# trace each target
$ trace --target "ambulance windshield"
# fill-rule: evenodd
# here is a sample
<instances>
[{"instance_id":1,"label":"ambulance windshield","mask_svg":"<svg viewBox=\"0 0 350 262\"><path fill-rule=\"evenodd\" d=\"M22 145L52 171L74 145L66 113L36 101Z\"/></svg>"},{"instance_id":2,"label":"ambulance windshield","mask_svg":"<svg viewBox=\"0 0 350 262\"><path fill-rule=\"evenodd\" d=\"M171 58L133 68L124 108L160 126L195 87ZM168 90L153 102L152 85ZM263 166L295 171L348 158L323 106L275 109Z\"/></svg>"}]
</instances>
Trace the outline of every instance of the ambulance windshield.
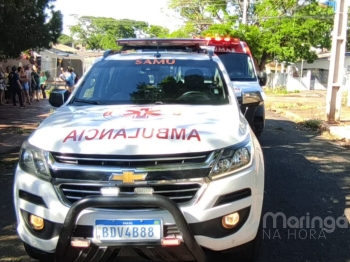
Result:
<instances>
[{"instance_id":1,"label":"ambulance windshield","mask_svg":"<svg viewBox=\"0 0 350 262\"><path fill-rule=\"evenodd\" d=\"M244 53L233 53L231 52L223 53L217 52L219 53L215 53L218 55L225 66L230 77L231 81L256 81L257 79L256 74L254 68L253 62L250 56Z\"/></svg>"}]
</instances>

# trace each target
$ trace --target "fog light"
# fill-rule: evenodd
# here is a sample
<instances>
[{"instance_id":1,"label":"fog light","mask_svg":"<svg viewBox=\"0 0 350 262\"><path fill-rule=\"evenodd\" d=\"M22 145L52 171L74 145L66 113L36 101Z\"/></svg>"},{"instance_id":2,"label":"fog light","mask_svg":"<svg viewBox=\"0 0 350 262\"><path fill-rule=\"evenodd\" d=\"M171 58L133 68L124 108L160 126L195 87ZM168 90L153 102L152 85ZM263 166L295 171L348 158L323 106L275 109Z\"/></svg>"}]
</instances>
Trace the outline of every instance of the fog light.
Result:
<instances>
[{"instance_id":1,"label":"fog light","mask_svg":"<svg viewBox=\"0 0 350 262\"><path fill-rule=\"evenodd\" d=\"M90 246L90 243L91 241L87 239L72 239L71 242L71 246L73 247L82 248L86 248Z\"/></svg>"},{"instance_id":2,"label":"fog light","mask_svg":"<svg viewBox=\"0 0 350 262\"><path fill-rule=\"evenodd\" d=\"M40 217L33 215L32 213L29 217L29 222L33 229L36 230L40 231L41 230L44 228L44 219Z\"/></svg>"},{"instance_id":3,"label":"fog light","mask_svg":"<svg viewBox=\"0 0 350 262\"><path fill-rule=\"evenodd\" d=\"M166 239L167 238L161 240L162 247L163 246L177 246L181 244L181 240L176 238L172 238Z\"/></svg>"},{"instance_id":4,"label":"fog light","mask_svg":"<svg viewBox=\"0 0 350 262\"><path fill-rule=\"evenodd\" d=\"M223 227L227 228L228 229L234 228L238 223L240 220L239 213L235 212L235 213L230 214L223 217L222 219L222 223Z\"/></svg>"}]
</instances>

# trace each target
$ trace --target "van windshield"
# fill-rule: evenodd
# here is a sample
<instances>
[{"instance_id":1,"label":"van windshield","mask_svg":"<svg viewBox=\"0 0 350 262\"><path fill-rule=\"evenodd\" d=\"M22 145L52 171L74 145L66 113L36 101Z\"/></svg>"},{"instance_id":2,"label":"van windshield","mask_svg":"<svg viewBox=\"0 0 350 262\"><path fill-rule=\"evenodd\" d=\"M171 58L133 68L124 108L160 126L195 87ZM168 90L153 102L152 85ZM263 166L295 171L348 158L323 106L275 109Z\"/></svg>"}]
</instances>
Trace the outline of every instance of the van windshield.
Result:
<instances>
[{"instance_id":1,"label":"van windshield","mask_svg":"<svg viewBox=\"0 0 350 262\"><path fill-rule=\"evenodd\" d=\"M223 53L217 52L219 53L216 53L220 58L225 66L228 73L230 77L231 81L256 81L257 79L254 69L254 66L251 58L249 55L240 53Z\"/></svg>"},{"instance_id":2,"label":"van windshield","mask_svg":"<svg viewBox=\"0 0 350 262\"><path fill-rule=\"evenodd\" d=\"M75 95L71 102L76 105L93 104L154 104L182 104L205 105L220 105L229 103L228 96L227 85L217 63L213 61L204 60L164 59L130 59L126 60L110 60L97 62L91 69L84 78Z\"/></svg>"}]
</instances>

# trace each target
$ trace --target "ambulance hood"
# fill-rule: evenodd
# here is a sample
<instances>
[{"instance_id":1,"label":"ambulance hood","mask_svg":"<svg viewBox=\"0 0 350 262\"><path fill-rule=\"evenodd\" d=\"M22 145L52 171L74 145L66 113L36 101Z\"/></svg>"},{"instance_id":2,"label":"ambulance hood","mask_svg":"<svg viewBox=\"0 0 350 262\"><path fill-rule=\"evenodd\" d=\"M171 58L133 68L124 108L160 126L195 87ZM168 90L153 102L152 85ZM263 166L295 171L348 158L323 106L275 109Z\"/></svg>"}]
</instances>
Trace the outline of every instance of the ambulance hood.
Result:
<instances>
[{"instance_id":1,"label":"ambulance hood","mask_svg":"<svg viewBox=\"0 0 350 262\"><path fill-rule=\"evenodd\" d=\"M158 155L209 151L234 145L242 141L249 131L247 123L235 105L205 106L171 105L156 105L152 107L128 105L104 106L89 105L77 107L67 106L57 109L51 116L44 120L35 132L29 137L29 143L37 147L47 151L65 153L90 154L136 155Z\"/></svg>"}]
</instances>

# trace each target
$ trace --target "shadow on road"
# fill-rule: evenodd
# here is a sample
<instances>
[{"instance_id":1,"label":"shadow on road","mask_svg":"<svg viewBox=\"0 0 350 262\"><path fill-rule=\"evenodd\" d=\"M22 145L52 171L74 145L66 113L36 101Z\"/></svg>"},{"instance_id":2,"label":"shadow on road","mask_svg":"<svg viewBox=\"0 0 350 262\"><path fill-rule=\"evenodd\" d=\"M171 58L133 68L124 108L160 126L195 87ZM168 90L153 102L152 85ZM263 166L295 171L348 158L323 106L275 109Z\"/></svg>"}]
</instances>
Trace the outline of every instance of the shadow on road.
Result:
<instances>
[{"instance_id":1,"label":"shadow on road","mask_svg":"<svg viewBox=\"0 0 350 262\"><path fill-rule=\"evenodd\" d=\"M261 139L265 160L266 169L265 198L263 213L265 224L263 235L264 239L260 261L350 261L348 249L350 245L349 223L344 214L347 214L350 202L350 151L322 138L315 132L303 131L295 124L285 120L280 120L276 115L267 121L267 129Z\"/></svg>"}]
</instances>

